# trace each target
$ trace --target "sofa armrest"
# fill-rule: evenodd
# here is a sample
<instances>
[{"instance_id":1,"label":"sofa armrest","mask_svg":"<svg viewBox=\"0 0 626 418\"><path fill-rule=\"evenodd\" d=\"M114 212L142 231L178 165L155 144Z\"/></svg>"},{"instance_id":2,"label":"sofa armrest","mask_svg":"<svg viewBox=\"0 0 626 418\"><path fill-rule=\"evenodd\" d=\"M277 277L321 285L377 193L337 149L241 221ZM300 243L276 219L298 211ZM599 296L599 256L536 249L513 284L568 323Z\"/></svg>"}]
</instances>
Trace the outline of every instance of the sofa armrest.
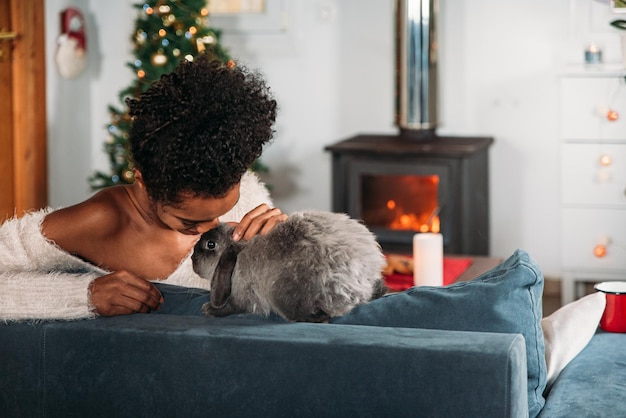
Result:
<instances>
[{"instance_id":1,"label":"sofa armrest","mask_svg":"<svg viewBox=\"0 0 626 418\"><path fill-rule=\"evenodd\" d=\"M479 416L483 417L528 416L525 345L522 335L346 325L271 322L266 320L231 318L222 319L166 315L134 315L73 322L16 323L0 325L0 409L10 416L170 416L299 416Z\"/></svg>"}]
</instances>

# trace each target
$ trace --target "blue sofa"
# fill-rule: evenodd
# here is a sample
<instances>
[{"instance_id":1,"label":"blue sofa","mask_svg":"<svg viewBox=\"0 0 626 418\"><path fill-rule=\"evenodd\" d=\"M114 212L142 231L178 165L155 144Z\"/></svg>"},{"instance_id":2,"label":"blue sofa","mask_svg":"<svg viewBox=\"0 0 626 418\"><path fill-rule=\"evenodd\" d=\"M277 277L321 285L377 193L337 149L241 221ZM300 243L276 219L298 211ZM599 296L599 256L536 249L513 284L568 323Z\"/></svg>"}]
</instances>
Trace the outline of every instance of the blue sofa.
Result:
<instances>
[{"instance_id":1,"label":"blue sofa","mask_svg":"<svg viewBox=\"0 0 626 418\"><path fill-rule=\"evenodd\" d=\"M6 328L0 331L2 362L0 369L0 409L10 417L296 417L467 416L482 417L527 416L524 346L521 335L359 326L355 325L284 324L242 319L212 319L150 315L137 315L131 318L105 318L79 322L11 325L10 340Z\"/></svg>"},{"instance_id":2,"label":"blue sofa","mask_svg":"<svg viewBox=\"0 0 626 418\"><path fill-rule=\"evenodd\" d=\"M623 397L626 392L626 335L619 333L609 333L599 330L593 337L589 344L565 367L546 396L546 403L540 414L540 418L603 417L626 417L626 402Z\"/></svg>"},{"instance_id":3,"label":"blue sofa","mask_svg":"<svg viewBox=\"0 0 626 418\"><path fill-rule=\"evenodd\" d=\"M210 298L208 292L160 285L166 301L159 313L67 322L54 321L0 324L0 416L12 417L194 417L199 416L272 417L376 417L383 416L474 417L525 417L618 416L625 411L620 401L626 381L626 347L621 334L597 333L585 350L565 368L550 391L544 406L545 366L540 325L543 279L537 266L524 252L518 251L502 265L472 281L441 288L415 288L378 299L329 324L287 323L276 317L262 318L251 315L236 315L225 318L208 318L200 315L200 306Z\"/></svg>"}]
</instances>

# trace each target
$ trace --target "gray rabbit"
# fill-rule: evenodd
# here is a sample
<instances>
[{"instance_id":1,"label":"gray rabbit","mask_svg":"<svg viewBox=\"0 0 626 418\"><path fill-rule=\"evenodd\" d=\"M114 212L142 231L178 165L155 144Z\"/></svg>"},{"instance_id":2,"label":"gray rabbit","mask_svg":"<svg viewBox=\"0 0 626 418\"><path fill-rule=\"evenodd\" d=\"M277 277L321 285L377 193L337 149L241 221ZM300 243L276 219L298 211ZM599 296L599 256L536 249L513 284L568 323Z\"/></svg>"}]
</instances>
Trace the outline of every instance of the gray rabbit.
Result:
<instances>
[{"instance_id":1,"label":"gray rabbit","mask_svg":"<svg viewBox=\"0 0 626 418\"><path fill-rule=\"evenodd\" d=\"M224 223L204 234L195 246L192 258L194 271L204 279L211 280L211 300L201 308L206 315L220 316L246 312L268 316L271 311L290 321L311 322L326 322L329 318L345 314L358 305L382 296L387 290L382 277L385 258L373 234L360 222L344 214L320 211L306 211L293 214L265 235L258 235L247 241L233 242L232 235L234 227Z\"/></svg>"}]
</instances>

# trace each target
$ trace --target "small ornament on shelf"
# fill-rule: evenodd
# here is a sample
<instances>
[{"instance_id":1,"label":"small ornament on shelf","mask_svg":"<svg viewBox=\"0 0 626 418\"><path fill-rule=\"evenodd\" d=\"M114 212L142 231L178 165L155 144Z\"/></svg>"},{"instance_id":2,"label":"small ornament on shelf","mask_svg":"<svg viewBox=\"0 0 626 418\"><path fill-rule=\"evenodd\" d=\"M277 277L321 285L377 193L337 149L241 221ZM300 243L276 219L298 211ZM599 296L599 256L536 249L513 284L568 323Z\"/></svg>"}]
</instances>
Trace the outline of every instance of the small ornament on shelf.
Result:
<instances>
[{"instance_id":1,"label":"small ornament on shelf","mask_svg":"<svg viewBox=\"0 0 626 418\"><path fill-rule=\"evenodd\" d=\"M590 43L584 52L585 64L602 64L602 51L596 43Z\"/></svg>"}]
</instances>

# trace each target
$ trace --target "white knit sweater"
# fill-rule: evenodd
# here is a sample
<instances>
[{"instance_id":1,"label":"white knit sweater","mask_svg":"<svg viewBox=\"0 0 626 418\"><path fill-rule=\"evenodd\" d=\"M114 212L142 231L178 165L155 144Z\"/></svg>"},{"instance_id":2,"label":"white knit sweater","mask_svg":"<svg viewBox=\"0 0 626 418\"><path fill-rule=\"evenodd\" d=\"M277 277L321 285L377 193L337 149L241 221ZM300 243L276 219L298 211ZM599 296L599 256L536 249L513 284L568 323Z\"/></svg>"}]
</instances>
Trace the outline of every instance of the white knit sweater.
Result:
<instances>
[{"instance_id":1,"label":"white knit sweater","mask_svg":"<svg viewBox=\"0 0 626 418\"><path fill-rule=\"evenodd\" d=\"M29 213L20 218L11 219L0 225L0 321L10 321L32 319L54 319L65 320L87 318L92 318L96 316L89 302L88 288L91 281L98 277L110 273L66 252L44 237L41 231L41 224L44 218L52 209L48 208ZM233 209L219 219L223 221L239 221L248 212L263 203L272 204L268 191L253 172L248 172L242 177L239 201ZM191 254L189 254L175 271L163 282L188 287L209 288L210 282L199 277L192 269Z\"/></svg>"}]
</instances>

